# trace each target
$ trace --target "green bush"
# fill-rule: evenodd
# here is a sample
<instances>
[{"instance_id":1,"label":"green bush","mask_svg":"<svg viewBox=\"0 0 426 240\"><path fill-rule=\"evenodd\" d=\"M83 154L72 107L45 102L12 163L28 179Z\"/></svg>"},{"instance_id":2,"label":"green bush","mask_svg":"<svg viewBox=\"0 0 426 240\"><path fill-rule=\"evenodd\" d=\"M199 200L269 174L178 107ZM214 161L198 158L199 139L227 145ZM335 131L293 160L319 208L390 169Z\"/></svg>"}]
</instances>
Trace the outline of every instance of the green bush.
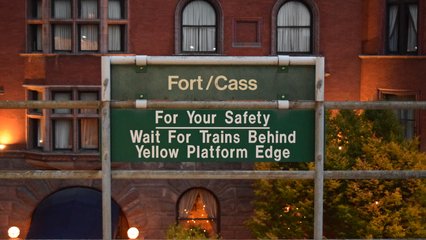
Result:
<instances>
[{"instance_id":1,"label":"green bush","mask_svg":"<svg viewBox=\"0 0 426 240\"><path fill-rule=\"evenodd\" d=\"M203 240L210 239L207 232L205 230L198 226L193 226L190 228L186 228L180 225L173 224L168 228L167 233L167 239L182 240L194 240L192 239Z\"/></svg>"}]
</instances>

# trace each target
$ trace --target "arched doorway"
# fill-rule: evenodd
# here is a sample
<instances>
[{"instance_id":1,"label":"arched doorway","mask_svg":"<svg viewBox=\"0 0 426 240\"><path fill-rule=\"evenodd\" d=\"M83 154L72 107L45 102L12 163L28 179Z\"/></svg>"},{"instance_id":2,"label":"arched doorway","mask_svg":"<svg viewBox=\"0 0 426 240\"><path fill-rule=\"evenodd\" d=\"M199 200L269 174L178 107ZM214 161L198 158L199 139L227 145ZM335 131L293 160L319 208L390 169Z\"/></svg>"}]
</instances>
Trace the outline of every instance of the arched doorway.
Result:
<instances>
[{"instance_id":1,"label":"arched doorway","mask_svg":"<svg viewBox=\"0 0 426 240\"><path fill-rule=\"evenodd\" d=\"M33 214L31 223L27 239L102 239L102 196L101 192L94 189L82 187L71 187L55 192L47 197L38 205ZM118 204L112 200L112 224L113 238L126 238L126 233L128 226L127 221L122 213Z\"/></svg>"}]
</instances>

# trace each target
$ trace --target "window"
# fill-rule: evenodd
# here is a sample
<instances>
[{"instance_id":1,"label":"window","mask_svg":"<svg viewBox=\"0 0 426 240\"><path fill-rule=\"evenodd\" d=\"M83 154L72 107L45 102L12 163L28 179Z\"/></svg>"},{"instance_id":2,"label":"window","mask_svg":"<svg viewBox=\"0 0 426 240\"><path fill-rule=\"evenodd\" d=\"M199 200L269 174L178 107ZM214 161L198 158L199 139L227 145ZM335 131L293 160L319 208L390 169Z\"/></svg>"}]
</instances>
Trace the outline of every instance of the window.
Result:
<instances>
[{"instance_id":1,"label":"window","mask_svg":"<svg viewBox=\"0 0 426 240\"><path fill-rule=\"evenodd\" d=\"M290 53L299 54L307 54L312 53L312 16L309 8L303 3L299 1L286 1L280 8L277 15L276 23L277 31L276 29L277 52L279 53L292 54Z\"/></svg>"},{"instance_id":2,"label":"window","mask_svg":"<svg viewBox=\"0 0 426 240\"><path fill-rule=\"evenodd\" d=\"M77 152L98 151L99 147L99 114L97 109L55 109L49 110L29 109L27 114L28 120L28 147L31 149L42 149L46 151L56 151L54 150ZM32 89L28 90L27 97L30 100L41 100L44 93L47 100L64 101L74 100L95 101L99 99L99 93L97 88L91 88L42 88L35 90Z\"/></svg>"},{"instance_id":3,"label":"window","mask_svg":"<svg viewBox=\"0 0 426 240\"><path fill-rule=\"evenodd\" d=\"M36 52L51 53L49 52L64 53L95 52L124 52L126 49L126 38L125 38L128 21L126 18L126 0L52 0L48 1L38 0L27 0L28 11L27 16L27 23L28 27L27 36L27 48L29 52ZM108 7L101 8L101 4ZM101 16L107 16L102 19Z\"/></svg>"},{"instance_id":4,"label":"window","mask_svg":"<svg viewBox=\"0 0 426 240\"><path fill-rule=\"evenodd\" d=\"M52 3L52 18L57 19L70 19L72 16L72 4L71 0L53 0Z\"/></svg>"},{"instance_id":5,"label":"window","mask_svg":"<svg viewBox=\"0 0 426 240\"><path fill-rule=\"evenodd\" d=\"M216 52L216 14L212 6L208 3L204 1L192 1L185 7L182 13L182 50L185 52Z\"/></svg>"},{"instance_id":6,"label":"window","mask_svg":"<svg viewBox=\"0 0 426 240\"><path fill-rule=\"evenodd\" d=\"M108 51L113 52L119 52L124 51L124 41L123 37L125 33L125 29L124 25L109 25L108 28Z\"/></svg>"},{"instance_id":7,"label":"window","mask_svg":"<svg viewBox=\"0 0 426 240\"><path fill-rule=\"evenodd\" d=\"M97 0L80 0L79 13L79 18L82 19L97 19L98 17L98 5Z\"/></svg>"},{"instance_id":8,"label":"window","mask_svg":"<svg viewBox=\"0 0 426 240\"><path fill-rule=\"evenodd\" d=\"M29 148L34 149L41 149L43 146L44 139L43 128L43 111L40 109L29 109L27 110L28 122L28 144ZM27 93L27 99L33 101L38 101L43 100L42 95L43 95L41 91L37 90L29 90Z\"/></svg>"},{"instance_id":9,"label":"window","mask_svg":"<svg viewBox=\"0 0 426 240\"><path fill-rule=\"evenodd\" d=\"M30 0L29 3L28 10L28 14L29 18L34 19L41 19L42 17L42 0Z\"/></svg>"},{"instance_id":10,"label":"window","mask_svg":"<svg viewBox=\"0 0 426 240\"><path fill-rule=\"evenodd\" d=\"M79 44L80 51L97 51L98 49L98 25L82 25L80 26L79 27L79 32L80 46Z\"/></svg>"},{"instance_id":11,"label":"window","mask_svg":"<svg viewBox=\"0 0 426 240\"><path fill-rule=\"evenodd\" d=\"M219 207L215 196L209 191L205 189L201 188L193 188L183 193L179 199L178 204L178 223L187 228L197 227L202 229L208 237L213 237L219 234Z\"/></svg>"},{"instance_id":12,"label":"window","mask_svg":"<svg viewBox=\"0 0 426 240\"><path fill-rule=\"evenodd\" d=\"M32 52L41 52L42 50L42 25L40 24L31 24L33 25L29 25L29 30L28 28L29 36L29 46Z\"/></svg>"},{"instance_id":13,"label":"window","mask_svg":"<svg viewBox=\"0 0 426 240\"><path fill-rule=\"evenodd\" d=\"M387 8L387 49L389 53L394 54L416 54L418 49L418 4L417 0L389 0Z\"/></svg>"},{"instance_id":14,"label":"window","mask_svg":"<svg viewBox=\"0 0 426 240\"><path fill-rule=\"evenodd\" d=\"M108 3L108 43L107 50L110 52L125 52L125 35L126 27L127 23L125 19L126 18L125 11L125 2L122 0L109 0Z\"/></svg>"},{"instance_id":15,"label":"window","mask_svg":"<svg viewBox=\"0 0 426 240\"><path fill-rule=\"evenodd\" d=\"M122 0L109 0L108 3L108 18L111 19L124 19L125 17L124 5L124 1Z\"/></svg>"},{"instance_id":16,"label":"window","mask_svg":"<svg viewBox=\"0 0 426 240\"><path fill-rule=\"evenodd\" d=\"M52 26L53 36L53 50L56 51L72 51L72 25L66 24L56 24Z\"/></svg>"},{"instance_id":17,"label":"window","mask_svg":"<svg viewBox=\"0 0 426 240\"><path fill-rule=\"evenodd\" d=\"M203 55L220 53L222 50L222 38L221 38L223 29L222 25L221 10L219 3L215 0L180 0L177 6L175 16L175 37L176 54L194 54Z\"/></svg>"},{"instance_id":18,"label":"window","mask_svg":"<svg viewBox=\"0 0 426 240\"><path fill-rule=\"evenodd\" d=\"M53 51L60 51L73 52L73 40L78 42L78 51L91 51L95 52L99 50L98 46L99 40L98 38L99 34L98 0L78 0L78 18L73 17L72 3L76 1L68 0L52 0L52 18L54 18L56 22L52 25L53 47ZM78 34L77 39L74 39L73 34L73 27L78 26ZM72 24L69 23L68 19L75 19ZM89 24L84 21L91 21Z\"/></svg>"},{"instance_id":19,"label":"window","mask_svg":"<svg viewBox=\"0 0 426 240\"><path fill-rule=\"evenodd\" d=\"M406 139L410 139L414 138L417 134L416 133L417 126L416 125L416 110L410 109L400 109L395 111L396 116L400 123L403 131L403 135ZM380 90L380 99L388 101L416 101L416 92L404 91Z\"/></svg>"}]
</instances>

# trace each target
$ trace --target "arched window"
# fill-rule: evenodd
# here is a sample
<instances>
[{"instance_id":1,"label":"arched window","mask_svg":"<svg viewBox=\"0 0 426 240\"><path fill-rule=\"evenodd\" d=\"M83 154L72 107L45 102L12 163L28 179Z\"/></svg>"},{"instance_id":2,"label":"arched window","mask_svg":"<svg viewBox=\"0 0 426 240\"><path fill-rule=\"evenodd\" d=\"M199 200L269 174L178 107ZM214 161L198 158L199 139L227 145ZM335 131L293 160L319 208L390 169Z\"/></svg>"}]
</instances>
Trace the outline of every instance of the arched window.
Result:
<instances>
[{"instance_id":1,"label":"arched window","mask_svg":"<svg viewBox=\"0 0 426 240\"><path fill-rule=\"evenodd\" d=\"M186 228L190 228L197 227L202 229L209 237L213 237L219 234L219 208L218 203L215 196L209 191L205 189L201 188L194 188L187 191L180 196L178 203L177 211L177 216L178 223Z\"/></svg>"},{"instance_id":2,"label":"arched window","mask_svg":"<svg viewBox=\"0 0 426 240\"><path fill-rule=\"evenodd\" d=\"M217 52L217 19L216 12L212 5L206 1L196 0L188 3L183 9L181 19L181 52L192 53L213 53Z\"/></svg>"},{"instance_id":3,"label":"arched window","mask_svg":"<svg viewBox=\"0 0 426 240\"><path fill-rule=\"evenodd\" d=\"M303 3L299 1L287 1L279 9L276 20L277 34L276 38L277 44L277 54L283 53L288 54L294 53L297 54L307 54L312 53L312 37L313 33L312 28L312 15L310 9Z\"/></svg>"}]
</instances>

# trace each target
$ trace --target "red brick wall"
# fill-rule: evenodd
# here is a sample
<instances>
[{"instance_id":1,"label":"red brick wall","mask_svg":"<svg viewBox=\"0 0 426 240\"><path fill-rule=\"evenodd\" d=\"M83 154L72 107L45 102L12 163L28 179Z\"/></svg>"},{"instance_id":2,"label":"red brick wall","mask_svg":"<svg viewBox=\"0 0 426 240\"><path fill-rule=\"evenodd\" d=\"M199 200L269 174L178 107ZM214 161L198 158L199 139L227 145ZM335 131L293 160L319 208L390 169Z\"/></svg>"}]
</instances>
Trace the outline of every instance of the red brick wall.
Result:
<instances>
[{"instance_id":1,"label":"red brick wall","mask_svg":"<svg viewBox=\"0 0 426 240\"><path fill-rule=\"evenodd\" d=\"M24 1L14 1L12 5L10 1L0 1L0 84L4 89L4 94L0 94L0 100L24 100L24 91L22 91L23 75L23 60L18 54L22 52L25 46L25 6ZM25 143L25 125L24 110L0 110L0 143L13 144L21 144Z\"/></svg>"},{"instance_id":2,"label":"red brick wall","mask_svg":"<svg viewBox=\"0 0 426 240\"><path fill-rule=\"evenodd\" d=\"M54 85L54 84L65 85L100 85L101 75L101 58L97 56L87 56L83 57L77 56L57 56L53 57L48 57L46 60L46 80L45 84L49 84Z\"/></svg>"},{"instance_id":3,"label":"red brick wall","mask_svg":"<svg viewBox=\"0 0 426 240\"><path fill-rule=\"evenodd\" d=\"M362 13L362 2L358 0L343 1L335 0L324 0L319 2L318 6L320 10L320 54L325 56L326 67L325 71L329 74L325 81L325 95L327 100L359 100L359 76L360 63L358 56L361 52L361 43L362 23L361 19ZM357 22L355 19L359 19Z\"/></svg>"}]
</instances>

